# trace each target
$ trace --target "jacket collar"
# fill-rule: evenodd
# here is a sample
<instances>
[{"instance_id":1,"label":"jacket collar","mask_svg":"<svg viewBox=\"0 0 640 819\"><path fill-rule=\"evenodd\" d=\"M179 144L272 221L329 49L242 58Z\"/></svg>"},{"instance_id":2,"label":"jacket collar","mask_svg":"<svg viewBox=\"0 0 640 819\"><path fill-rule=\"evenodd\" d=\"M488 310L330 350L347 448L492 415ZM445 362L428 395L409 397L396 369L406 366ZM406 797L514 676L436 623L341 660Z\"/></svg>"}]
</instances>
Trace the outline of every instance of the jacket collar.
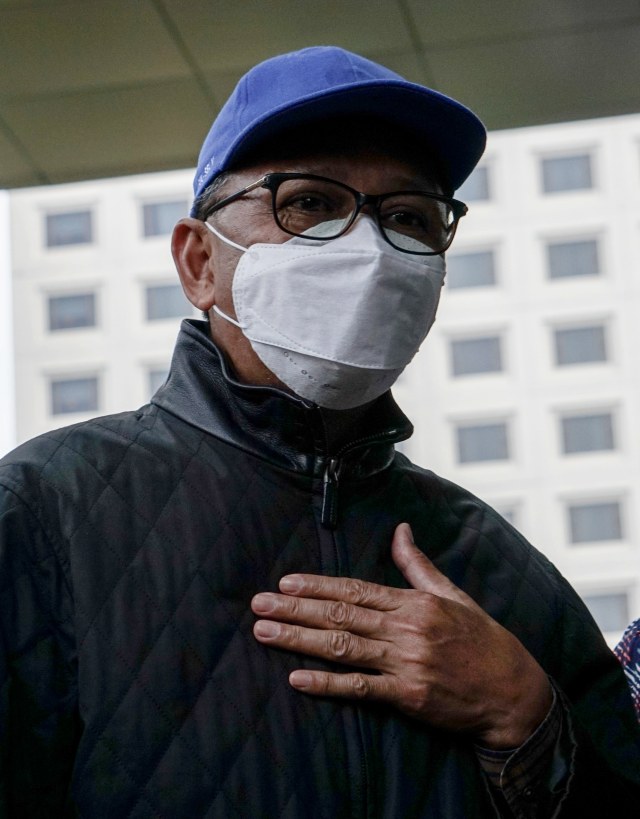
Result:
<instances>
[{"instance_id":1,"label":"jacket collar","mask_svg":"<svg viewBox=\"0 0 640 819\"><path fill-rule=\"evenodd\" d=\"M244 384L236 380L228 363L211 339L206 321L187 319L182 322L167 381L152 398L153 403L194 426L275 465L310 475L321 476L329 460L338 459L352 477L363 477L386 467L393 458L393 443L409 438L414 428L392 398L390 391L364 407L339 412L326 410L299 397L275 388ZM335 435L335 428L341 429L340 436Z\"/></svg>"}]
</instances>

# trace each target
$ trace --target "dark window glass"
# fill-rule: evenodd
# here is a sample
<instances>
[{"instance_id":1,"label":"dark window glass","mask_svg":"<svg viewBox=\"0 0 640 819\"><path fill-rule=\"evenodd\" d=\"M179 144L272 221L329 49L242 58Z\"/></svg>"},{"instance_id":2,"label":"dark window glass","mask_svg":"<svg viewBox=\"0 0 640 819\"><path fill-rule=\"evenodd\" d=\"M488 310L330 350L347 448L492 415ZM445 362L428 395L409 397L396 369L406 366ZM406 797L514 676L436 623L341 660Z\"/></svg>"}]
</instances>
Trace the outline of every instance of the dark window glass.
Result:
<instances>
[{"instance_id":1,"label":"dark window glass","mask_svg":"<svg viewBox=\"0 0 640 819\"><path fill-rule=\"evenodd\" d=\"M491 424L465 425L457 428L458 459L459 463L467 463L487 461L504 460L509 458L508 436L505 422Z\"/></svg>"},{"instance_id":2,"label":"dark window glass","mask_svg":"<svg viewBox=\"0 0 640 819\"><path fill-rule=\"evenodd\" d=\"M545 193L551 193L587 189L592 188L591 158L589 154L557 157L543 159L541 164L542 172L543 189Z\"/></svg>"},{"instance_id":3,"label":"dark window glass","mask_svg":"<svg viewBox=\"0 0 640 819\"><path fill-rule=\"evenodd\" d=\"M630 620L628 595L624 593L609 593L607 594L592 594L582 595L582 599L603 632L623 632Z\"/></svg>"},{"instance_id":4,"label":"dark window glass","mask_svg":"<svg viewBox=\"0 0 640 819\"><path fill-rule=\"evenodd\" d=\"M559 329L554 330L556 365L563 366L588 363L607 362L607 355L604 325L589 326Z\"/></svg>"},{"instance_id":5,"label":"dark window glass","mask_svg":"<svg viewBox=\"0 0 640 819\"><path fill-rule=\"evenodd\" d=\"M570 529L570 538L572 543L586 543L622 539L622 527L620 506L619 502L599 502L593 503L570 504L568 508Z\"/></svg>"},{"instance_id":6,"label":"dark window glass","mask_svg":"<svg viewBox=\"0 0 640 819\"><path fill-rule=\"evenodd\" d=\"M556 242L547 244L548 274L551 279L600 275L600 271L598 247L598 241L593 239L568 242Z\"/></svg>"},{"instance_id":7,"label":"dark window glass","mask_svg":"<svg viewBox=\"0 0 640 819\"><path fill-rule=\"evenodd\" d=\"M608 450L614 450L613 418L610 412L601 414L570 416L565 417L561 419L563 450L566 454Z\"/></svg>"},{"instance_id":8,"label":"dark window glass","mask_svg":"<svg viewBox=\"0 0 640 819\"><path fill-rule=\"evenodd\" d=\"M485 201L490 199L490 191L489 172L487 166L482 165L477 167L463 184L456 194L456 198L460 199L465 202L470 202Z\"/></svg>"},{"instance_id":9,"label":"dark window glass","mask_svg":"<svg viewBox=\"0 0 640 819\"><path fill-rule=\"evenodd\" d=\"M49 297L48 302L49 330L52 331L77 328L94 327L96 323L95 310L95 295L90 293L61 296L55 296Z\"/></svg>"},{"instance_id":10,"label":"dark window glass","mask_svg":"<svg viewBox=\"0 0 640 819\"><path fill-rule=\"evenodd\" d=\"M448 288L467 288L491 286L495 284L495 265L494 254L492 250L474 252L446 254L447 265L446 284Z\"/></svg>"},{"instance_id":11,"label":"dark window glass","mask_svg":"<svg viewBox=\"0 0 640 819\"><path fill-rule=\"evenodd\" d=\"M193 308L187 300L180 285L155 285L146 287L146 314L147 320L157 320L190 316L193 312Z\"/></svg>"},{"instance_id":12,"label":"dark window glass","mask_svg":"<svg viewBox=\"0 0 640 819\"><path fill-rule=\"evenodd\" d=\"M501 341L500 337L492 336L456 340L452 341L450 346L451 358L451 368L454 376L496 372L502 371Z\"/></svg>"},{"instance_id":13,"label":"dark window glass","mask_svg":"<svg viewBox=\"0 0 640 819\"><path fill-rule=\"evenodd\" d=\"M186 200L174 201L143 204L143 228L145 237L161 236L170 234L178 220L183 217L188 215L189 206Z\"/></svg>"},{"instance_id":14,"label":"dark window glass","mask_svg":"<svg viewBox=\"0 0 640 819\"><path fill-rule=\"evenodd\" d=\"M46 214L46 239L47 247L52 247L91 243L93 239L92 228L92 213L88 211L73 212L50 214Z\"/></svg>"},{"instance_id":15,"label":"dark window glass","mask_svg":"<svg viewBox=\"0 0 640 819\"><path fill-rule=\"evenodd\" d=\"M157 391L165 382L169 372L167 368L153 368L148 371L148 383L150 396L153 396Z\"/></svg>"},{"instance_id":16,"label":"dark window glass","mask_svg":"<svg viewBox=\"0 0 640 819\"><path fill-rule=\"evenodd\" d=\"M54 415L70 413L89 412L98 411L98 377L83 377L81 378L74 378L56 379L51 382L51 413Z\"/></svg>"}]
</instances>

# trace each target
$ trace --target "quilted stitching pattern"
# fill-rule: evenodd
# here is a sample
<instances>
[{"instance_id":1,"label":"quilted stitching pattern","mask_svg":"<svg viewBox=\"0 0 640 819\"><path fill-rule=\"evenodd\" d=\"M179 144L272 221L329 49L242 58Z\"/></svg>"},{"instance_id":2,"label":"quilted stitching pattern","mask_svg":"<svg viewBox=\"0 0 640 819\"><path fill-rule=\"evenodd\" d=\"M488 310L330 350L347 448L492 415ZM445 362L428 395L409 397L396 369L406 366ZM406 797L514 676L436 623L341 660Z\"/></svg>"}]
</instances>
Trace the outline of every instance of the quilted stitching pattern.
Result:
<instances>
[{"instance_id":1,"label":"quilted stitching pattern","mask_svg":"<svg viewBox=\"0 0 640 819\"><path fill-rule=\"evenodd\" d=\"M29 498L29 562L10 549L3 557L15 580L0 589L3 612L11 611L17 594L39 600L26 638L9 652L15 667L46 655L53 673L63 660L66 670L59 684L63 705L47 702L50 681L36 695L46 726L53 709L67 725L79 682L79 708L84 724L74 775L74 793L82 816L163 817L350 817L473 816L485 814L486 791L469 746L455 737L435 736L384 708L316 700L292 692L286 680L291 669L321 663L265 649L253 639L249 599L258 590L275 589L282 574L291 571L335 572L338 549L350 575L398 586L407 585L388 557L391 533L399 520L410 519L417 540L444 571L521 638L565 687L575 689L585 663L578 656L590 627L579 604L559 605L568 593L544 560L483 505L453 486L398 459L399 466L385 474L343 487L341 525L333 538L318 525L318 495L312 479L275 469L154 407L50 434L25 450L19 482L14 467L0 467L0 483L21 495L10 508L14 513ZM558 640L575 661L574 669L559 662ZM588 713L606 710L595 693ZM0 691L6 702L7 684Z\"/></svg>"}]
</instances>

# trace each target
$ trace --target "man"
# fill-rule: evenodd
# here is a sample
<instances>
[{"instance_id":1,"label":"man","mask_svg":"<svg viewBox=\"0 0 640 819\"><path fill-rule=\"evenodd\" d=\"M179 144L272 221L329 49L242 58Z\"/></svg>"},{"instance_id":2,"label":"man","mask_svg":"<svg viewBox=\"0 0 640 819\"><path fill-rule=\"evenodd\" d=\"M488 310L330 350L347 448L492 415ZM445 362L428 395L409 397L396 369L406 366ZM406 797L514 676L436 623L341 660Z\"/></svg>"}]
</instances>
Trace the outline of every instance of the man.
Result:
<instances>
[{"instance_id":1,"label":"man","mask_svg":"<svg viewBox=\"0 0 640 819\"><path fill-rule=\"evenodd\" d=\"M465 107L340 48L311 48L261 63L242 79L205 139L196 176L194 210L174 228L173 254L185 292L208 320L183 322L167 383L144 408L47 434L17 450L0 465L2 493L2 807L8 816L165 817L527 817L623 815L640 792L640 737L622 672L579 599L549 563L488 507L465 491L413 465L392 448L413 431L388 390L424 339L433 322L444 277L444 256L466 207L450 197L471 171L484 147L484 127Z\"/></svg>"}]
</instances>

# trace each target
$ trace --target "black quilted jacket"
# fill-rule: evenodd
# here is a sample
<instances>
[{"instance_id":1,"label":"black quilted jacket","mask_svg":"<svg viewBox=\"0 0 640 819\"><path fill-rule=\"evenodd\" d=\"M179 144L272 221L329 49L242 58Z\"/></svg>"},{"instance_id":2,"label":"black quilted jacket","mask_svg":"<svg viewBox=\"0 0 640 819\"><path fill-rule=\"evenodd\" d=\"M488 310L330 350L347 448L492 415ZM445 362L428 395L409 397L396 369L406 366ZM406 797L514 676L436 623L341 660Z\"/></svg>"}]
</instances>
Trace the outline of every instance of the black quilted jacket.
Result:
<instances>
[{"instance_id":1,"label":"black quilted jacket","mask_svg":"<svg viewBox=\"0 0 640 819\"><path fill-rule=\"evenodd\" d=\"M184 322L167 384L139 411L99 419L40 436L0 462L0 815L12 817L214 818L285 819L401 819L419 817L467 819L495 815L469 739L429 729L384 707L307 697L287 685L289 671L322 663L264 647L252 637L251 597L260 590L275 590L282 574L301 571L358 577L390 585L407 586L388 554L395 524L410 521L416 540L442 570L523 642L558 684L570 704L572 729L577 743L570 789L560 816L636 816L640 770L639 735L621 672L580 601L549 563L487 506L461 489L417 467L393 451L393 442L407 437L412 429L388 393L349 422L276 390L238 385L227 374L201 322Z\"/></svg>"}]
</instances>

